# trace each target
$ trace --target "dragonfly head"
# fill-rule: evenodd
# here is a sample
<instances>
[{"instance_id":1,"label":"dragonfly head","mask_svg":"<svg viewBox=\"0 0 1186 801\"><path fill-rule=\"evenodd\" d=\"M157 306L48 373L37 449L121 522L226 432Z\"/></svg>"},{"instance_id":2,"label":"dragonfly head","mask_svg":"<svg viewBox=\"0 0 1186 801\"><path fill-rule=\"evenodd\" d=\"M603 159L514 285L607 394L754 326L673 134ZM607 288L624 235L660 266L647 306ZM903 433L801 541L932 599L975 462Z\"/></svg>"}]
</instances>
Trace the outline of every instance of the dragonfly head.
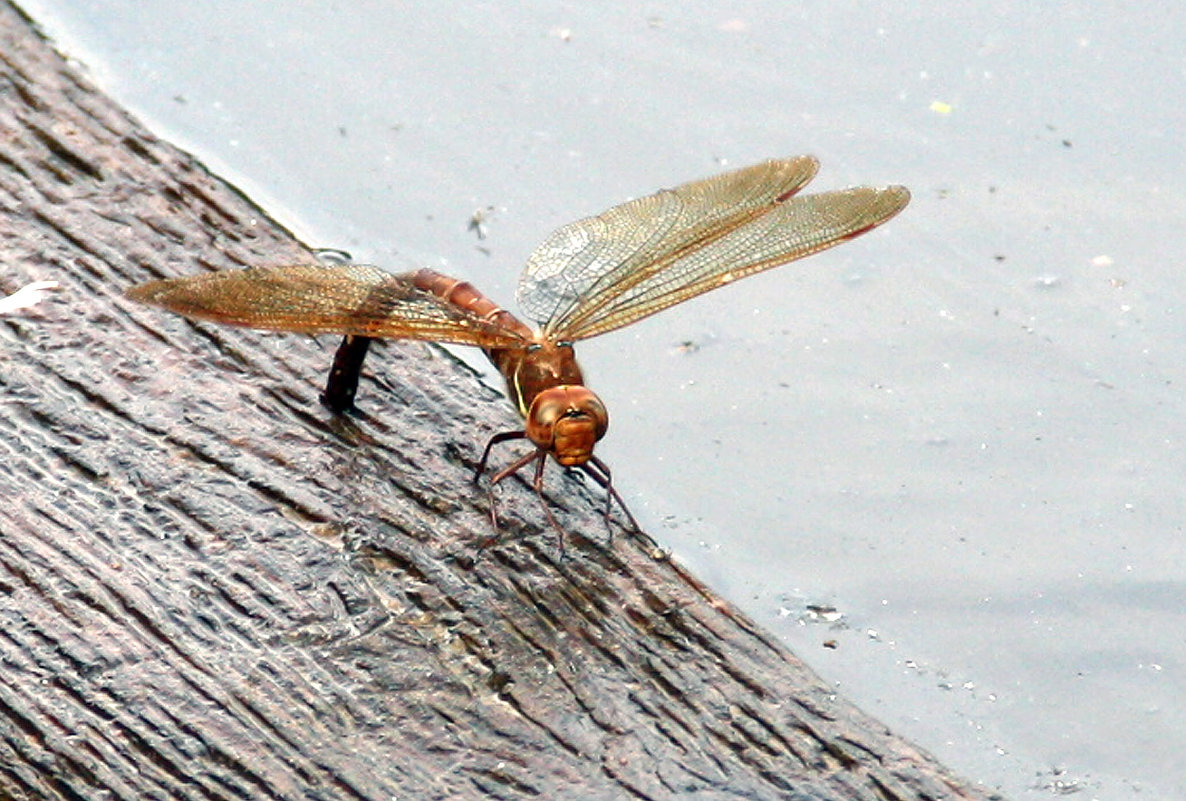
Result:
<instances>
[{"instance_id":1,"label":"dragonfly head","mask_svg":"<svg viewBox=\"0 0 1186 801\"><path fill-rule=\"evenodd\" d=\"M603 404L592 391L581 385L560 385L545 390L536 396L527 415L526 432L530 440L540 448L549 452L565 467L585 464L592 455L594 445L605 435L608 427L608 412Z\"/></svg>"}]
</instances>

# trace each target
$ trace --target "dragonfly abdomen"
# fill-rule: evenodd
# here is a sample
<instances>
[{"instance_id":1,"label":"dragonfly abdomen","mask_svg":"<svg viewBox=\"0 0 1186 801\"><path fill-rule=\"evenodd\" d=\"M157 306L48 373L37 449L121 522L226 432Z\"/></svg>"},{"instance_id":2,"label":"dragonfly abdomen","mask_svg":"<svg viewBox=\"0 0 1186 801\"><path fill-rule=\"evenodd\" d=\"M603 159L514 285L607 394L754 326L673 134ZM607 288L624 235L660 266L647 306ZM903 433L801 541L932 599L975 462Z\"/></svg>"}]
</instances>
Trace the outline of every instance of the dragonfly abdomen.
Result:
<instances>
[{"instance_id":1,"label":"dragonfly abdomen","mask_svg":"<svg viewBox=\"0 0 1186 801\"><path fill-rule=\"evenodd\" d=\"M427 268L423 268L412 274L413 283L419 289L430 292L450 303L473 313L485 320L495 324L523 338L525 345L533 340L534 336L532 329L505 310L471 284L442 274Z\"/></svg>"}]
</instances>

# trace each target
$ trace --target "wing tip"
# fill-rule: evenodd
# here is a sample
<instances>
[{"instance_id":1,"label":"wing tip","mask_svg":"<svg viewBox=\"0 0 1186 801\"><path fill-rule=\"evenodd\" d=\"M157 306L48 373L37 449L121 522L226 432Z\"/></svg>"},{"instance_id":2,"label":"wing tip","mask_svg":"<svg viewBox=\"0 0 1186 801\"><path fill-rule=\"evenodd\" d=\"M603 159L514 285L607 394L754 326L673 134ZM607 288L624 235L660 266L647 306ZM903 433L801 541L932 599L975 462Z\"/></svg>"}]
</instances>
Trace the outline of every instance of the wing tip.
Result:
<instances>
[{"instance_id":1,"label":"wing tip","mask_svg":"<svg viewBox=\"0 0 1186 801\"><path fill-rule=\"evenodd\" d=\"M886 201L885 205L891 210L890 217L898 213L908 205L912 198L912 194L908 187L899 184L895 184L879 188L878 191L880 196Z\"/></svg>"},{"instance_id":2,"label":"wing tip","mask_svg":"<svg viewBox=\"0 0 1186 801\"><path fill-rule=\"evenodd\" d=\"M161 305L160 296L168 287L169 280L154 280L129 287L123 292L126 298L139 303L149 305Z\"/></svg>"}]
</instances>

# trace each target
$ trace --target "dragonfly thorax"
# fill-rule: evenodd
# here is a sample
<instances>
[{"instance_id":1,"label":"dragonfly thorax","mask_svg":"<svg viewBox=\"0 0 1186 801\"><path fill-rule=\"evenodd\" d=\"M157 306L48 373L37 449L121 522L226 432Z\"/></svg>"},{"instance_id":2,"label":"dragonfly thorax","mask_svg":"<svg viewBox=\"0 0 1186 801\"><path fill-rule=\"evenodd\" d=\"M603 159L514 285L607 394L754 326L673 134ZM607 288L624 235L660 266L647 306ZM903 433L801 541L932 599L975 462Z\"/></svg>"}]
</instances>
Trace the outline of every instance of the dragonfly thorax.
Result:
<instances>
[{"instance_id":1,"label":"dragonfly thorax","mask_svg":"<svg viewBox=\"0 0 1186 801\"><path fill-rule=\"evenodd\" d=\"M534 398L526 419L526 435L536 446L551 453L563 466L575 466L585 464L592 456L594 446L605 434L608 428L608 414L604 405L592 391L581 385L560 385L542 391Z\"/></svg>"}]
</instances>

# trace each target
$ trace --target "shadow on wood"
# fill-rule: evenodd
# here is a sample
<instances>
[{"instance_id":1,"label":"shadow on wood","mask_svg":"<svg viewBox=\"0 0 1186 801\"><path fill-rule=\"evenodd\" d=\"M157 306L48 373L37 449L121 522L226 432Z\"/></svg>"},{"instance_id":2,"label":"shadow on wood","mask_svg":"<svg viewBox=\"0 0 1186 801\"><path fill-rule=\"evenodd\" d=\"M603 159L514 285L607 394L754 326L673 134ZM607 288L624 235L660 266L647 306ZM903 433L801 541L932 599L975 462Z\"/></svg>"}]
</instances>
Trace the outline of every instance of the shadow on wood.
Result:
<instances>
[{"instance_id":1,"label":"shadow on wood","mask_svg":"<svg viewBox=\"0 0 1186 801\"><path fill-rule=\"evenodd\" d=\"M985 797L842 700L772 639L640 538L620 534L607 543L597 488L552 478L549 493L571 534L564 560L530 490L520 481L499 489L506 537L474 563L475 545L489 534L485 492L468 481L486 438L517 424L504 400L441 350L420 344L386 343L376 347L364 385L362 420L335 419L316 400L335 343L193 323L124 301L122 291L135 282L207 269L303 261L310 255L274 222L186 155L154 138L64 64L13 6L0 7L0 260L0 289L11 291L31 280L57 279L63 290L37 307L0 319L0 494L4 498L0 550L0 796L23 798L652 798L970 799Z\"/></svg>"}]
</instances>

